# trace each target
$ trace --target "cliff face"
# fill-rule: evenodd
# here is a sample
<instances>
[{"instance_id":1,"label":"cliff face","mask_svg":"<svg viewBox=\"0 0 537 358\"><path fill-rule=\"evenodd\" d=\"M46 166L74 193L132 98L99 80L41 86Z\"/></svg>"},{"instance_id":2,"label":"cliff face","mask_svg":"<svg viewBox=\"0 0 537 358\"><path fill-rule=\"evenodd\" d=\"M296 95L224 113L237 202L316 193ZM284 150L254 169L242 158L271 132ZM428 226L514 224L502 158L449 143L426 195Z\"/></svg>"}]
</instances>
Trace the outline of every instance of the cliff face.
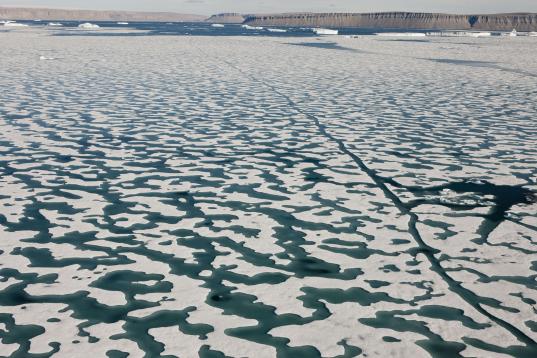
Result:
<instances>
[{"instance_id":1,"label":"cliff face","mask_svg":"<svg viewBox=\"0 0 537 358\"><path fill-rule=\"evenodd\" d=\"M203 16L176 13L162 12L97 11L89 10L71 10L32 8L0 7L0 20L71 20L104 21L205 21L213 23L242 23L254 26L286 26L309 27L348 27L404 29L434 29L489 30L510 31L514 28L520 31L537 31L537 14L504 14L482 15L463 15L399 12L373 13L307 13L248 15L229 13L214 15L207 19Z\"/></svg>"},{"instance_id":2,"label":"cliff face","mask_svg":"<svg viewBox=\"0 0 537 358\"><path fill-rule=\"evenodd\" d=\"M217 14L212 16L205 20L206 22L215 23L231 23L240 24L244 22L246 18L246 16L241 14L235 13L223 13L221 14Z\"/></svg>"},{"instance_id":3,"label":"cliff face","mask_svg":"<svg viewBox=\"0 0 537 358\"><path fill-rule=\"evenodd\" d=\"M505 15L482 15L474 17L475 23L473 28L480 29L496 29L503 30L516 29L519 31L537 31L537 14L509 14Z\"/></svg>"},{"instance_id":4,"label":"cliff face","mask_svg":"<svg viewBox=\"0 0 537 358\"><path fill-rule=\"evenodd\" d=\"M511 31L514 27L519 31L537 31L537 14L506 14L484 15L463 15L420 13L391 12L393 13L369 13L365 14L351 13L308 13L264 15L250 15L246 16L244 23L257 26L288 26L311 27L347 27L370 28L411 29L427 29L496 30Z\"/></svg>"},{"instance_id":5,"label":"cliff face","mask_svg":"<svg viewBox=\"0 0 537 358\"><path fill-rule=\"evenodd\" d=\"M40 8L28 8L0 7L0 19L7 20L33 20L37 19L46 20L72 20L103 21L179 21L183 22L198 21L204 21L204 16L186 14L161 12L140 12L116 11L71 10L50 9Z\"/></svg>"}]
</instances>

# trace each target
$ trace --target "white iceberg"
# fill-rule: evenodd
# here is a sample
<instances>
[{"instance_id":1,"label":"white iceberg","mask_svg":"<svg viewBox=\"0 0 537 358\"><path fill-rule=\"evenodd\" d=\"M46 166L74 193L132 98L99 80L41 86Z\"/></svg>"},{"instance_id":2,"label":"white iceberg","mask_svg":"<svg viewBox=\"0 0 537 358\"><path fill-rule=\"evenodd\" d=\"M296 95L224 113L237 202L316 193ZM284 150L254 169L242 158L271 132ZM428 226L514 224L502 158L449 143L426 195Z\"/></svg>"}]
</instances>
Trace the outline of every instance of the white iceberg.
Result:
<instances>
[{"instance_id":1,"label":"white iceberg","mask_svg":"<svg viewBox=\"0 0 537 358\"><path fill-rule=\"evenodd\" d=\"M215 28L222 28L226 26L222 24L221 24L212 24L211 26Z\"/></svg>"},{"instance_id":2,"label":"white iceberg","mask_svg":"<svg viewBox=\"0 0 537 358\"><path fill-rule=\"evenodd\" d=\"M28 25L26 24L18 23L14 21L4 21L3 24L4 27L28 27Z\"/></svg>"},{"instance_id":3,"label":"white iceberg","mask_svg":"<svg viewBox=\"0 0 537 358\"><path fill-rule=\"evenodd\" d=\"M338 35L339 31L337 30L322 28L316 28L312 29L315 34L320 35Z\"/></svg>"},{"instance_id":4,"label":"white iceberg","mask_svg":"<svg viewBox=\"0 0 537 358\"><path fill-rule=\"evenodd\" d=\"M246 25L242 25L242 28L249 30L263 30L264 28L260 26L254 26Z\"/></svg>"},{"instance_id":5,"label":"white iceberg","mask_svg":"<svg viewBox=\"0 0 537 358\"><path fill-rule=\"evenodd\" d=\"M425 33L409 32L402 33L392 32L386 32L384 33L378 33L374 34L377 36L386 37L425 37L426 35Z\"/></svg>"},{"instance_id":6,"label":"white iceberg","mask_svg":"<svg viewBox=\"0 0 537 358\"><path fill-rule=\"evenodd\" d=\"M100 26L95 24L89 23L83 23L79 25L78 24L78 28L87 29L99 29L100 27Z\"/></svg>"},{"instance_id":7,"label":"white iceberg","mask_svg":"<svg viewBox=\"0 0 537 358\"><path fill-rule=\"evenodd\" d=\"M270 32L279 33L286 33L287 31L286 29L270 28L266 29Z\"/></svg>"},{"instance_id":8,"label":"white iceberg","mask_svg":"<svg viewBox=\"0 0 537 358\"><path fill-rule=\"evenodd\" d=\"M482 37L491 37L493 33L489 32L485 32L465 31L458 31L457 30L453 31L430 32L426 33L427 36L434 37L473 37L477 38Z\"/></svg>"},{"instance_id":9,"label":"white iceberg","mask_svg":"<svg viewBox=\"0 0 537 358\"><path fill-rule=\"evenodd\" d=\"M47 25L47 26L52 27L59 27L63 26L63 24L54 22L49 22Z\"/></svg>"},{"instance_id":10,"label":"white iceberg","mask_svg":"<svg viewBox=\"0 0 537 358\"><path fill-rule=\"evenodd\" d=\"M467 34L471 37L477 37L475 38L482 37L491 37L492 35L492 33L490 32L470 32Z\"/></svg>"}]
</instances>

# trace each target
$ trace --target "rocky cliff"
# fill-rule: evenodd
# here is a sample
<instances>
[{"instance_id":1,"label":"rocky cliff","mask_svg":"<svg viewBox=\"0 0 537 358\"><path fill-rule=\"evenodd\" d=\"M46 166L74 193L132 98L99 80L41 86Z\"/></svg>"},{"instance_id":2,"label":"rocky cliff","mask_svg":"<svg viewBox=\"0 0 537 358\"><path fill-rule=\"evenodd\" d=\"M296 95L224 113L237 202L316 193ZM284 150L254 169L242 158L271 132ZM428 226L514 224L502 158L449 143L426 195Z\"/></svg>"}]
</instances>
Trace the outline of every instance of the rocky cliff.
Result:
<instances>
[{"instance_id":1,"label":"rocky cliff","mask_svg":"<svg viewBox=\"0 0 537 358\"><path fill-rule=\"evenodd\" d=\"M466 15L396 12L388 13L305 13L262 15L246 15L244 23L257 26L289 26L312 27L350 27L404 29L425 29L498 30L511 31L514 27L519 31L537 31L537 14L504 14L482 15Z\"/></svg>"},{"instance_id":2,"label":"rocky cliff","mask_svg":"<svg viewBox=\"0 0 537 358\"><path fill-rule=\"evenodd\" d=\"M463 15L428 13L394 12L372 13L298 13L276 14L257 14L249 15L234 13L226 13L214 15L207 19L203 16L187 14L164 12L95 11L91 10L69 10L38 8L0 7L0 20L65 20L110 21L205 21L213 23L242 23L254 26L287 26L310 27L351 27L374 28L407 29L428 29L497 30L510 31L514 28L520 31L537 31L537 14L526 13L514 14Z\"/></svg>"},{"instance_id":3,"label":"rocky cliff","mask_svg":"<svg viewBox=\"0 0 537 358\"><path fill-rule=\"evenodd\" d=\"M0 7L0 20L33 20L37 19L46 20L75 20L98 21L175 21L180 22L199 21L203 21L206 17L197 15L163 12L141 12L119 11L104 11L82 10L68 10L37 8L28 8Z\"/></svg>"}]
</instances>

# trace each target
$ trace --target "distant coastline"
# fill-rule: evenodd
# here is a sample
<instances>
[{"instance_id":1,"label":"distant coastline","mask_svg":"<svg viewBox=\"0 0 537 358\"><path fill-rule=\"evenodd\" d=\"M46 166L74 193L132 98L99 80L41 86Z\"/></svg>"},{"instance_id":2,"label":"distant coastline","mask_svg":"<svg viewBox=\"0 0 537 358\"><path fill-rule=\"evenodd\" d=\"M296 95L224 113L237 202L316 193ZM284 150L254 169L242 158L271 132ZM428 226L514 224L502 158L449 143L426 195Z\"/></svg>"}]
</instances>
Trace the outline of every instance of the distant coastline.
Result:
<instances>
[{"instance_id":1,"label":"distant coastline","mask_svg":"<svg viewBox=\"0 0 537 358\"><path fill-rule=\"evenodd\" d=\"M380 13L296 13L259 15L259 14L244 15L232 14L219 14L211 17L206 21L228 23L240 23L255 26L287 26L310 27L328 27L343 28L347 27L362 28L418 29L464 30L510 31L514 29L521 31L537 31L537 14L533 13L511 14L488 14L466 15L431 13L397 12L382 12Z\"/></svg>"},{"instance_id":2,"label":"distant coastline","mask_svg":"<svg viewBox=\"0 0 537 358\"><path fill-rule=\"evenodd\" d=\"M101 11L93 10L74 10L14 7L0 7L0 20L62 20L85 21L132 21L179 22L201 22L237 24L247 24L253 26L326 27L342 28L349 27L357 28L447 30L510 31L514 28L518 31L537 31L537 13L483 14L466 15L454 14L403 12L353 13L293 13L271 14L250 14L228 13L219 14L208 17L201 15L164 12Z\"/></svg>"},{"instance_id":3,"label":"distant coastline","mask_svg":"<svg viewBox=\"0 0 537 358\"><path fill-rule=\"evenodd\" d=\"M145 12L123 11L78 10L38 8L9 7L0 7L0 20L54 20L77 21L147 21L166 22L170 21L177 22L189 22L204 21L206 16L168 12Z\"/></svg>"}]
</instances>

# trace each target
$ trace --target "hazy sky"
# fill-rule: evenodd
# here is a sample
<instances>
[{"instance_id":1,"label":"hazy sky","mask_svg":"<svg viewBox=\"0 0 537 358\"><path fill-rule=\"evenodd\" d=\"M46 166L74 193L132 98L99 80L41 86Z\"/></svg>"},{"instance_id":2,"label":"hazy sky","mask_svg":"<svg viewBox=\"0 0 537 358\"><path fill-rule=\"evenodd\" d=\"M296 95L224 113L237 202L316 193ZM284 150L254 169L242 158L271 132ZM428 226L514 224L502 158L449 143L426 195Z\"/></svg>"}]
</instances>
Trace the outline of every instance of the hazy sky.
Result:
<instances>
[{"instance_id":1,"label":"hazy sky","mask_svg":"<svg viewBox=\"0 0 537 358\"><path fill-rule=\"evenodd\" d=\"M467 13L520 12L537 12L537 0L90 0L0 0L0 5L66 8L95 9L135 10L150 11L171 11L188 13L209 14L224 12L240 12L244 13L306 11L346 11L365 12L398 10L413 11Z\"/></svg>"}]
</instances>

